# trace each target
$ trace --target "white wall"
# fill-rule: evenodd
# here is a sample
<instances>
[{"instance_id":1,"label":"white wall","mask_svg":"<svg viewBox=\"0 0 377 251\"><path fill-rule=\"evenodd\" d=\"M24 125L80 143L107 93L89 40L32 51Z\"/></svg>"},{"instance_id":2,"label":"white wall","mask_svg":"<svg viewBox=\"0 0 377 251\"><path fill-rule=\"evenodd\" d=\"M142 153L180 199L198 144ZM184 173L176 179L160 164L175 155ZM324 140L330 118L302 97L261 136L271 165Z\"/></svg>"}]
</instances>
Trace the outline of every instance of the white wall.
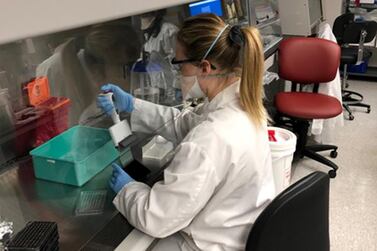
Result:
<instances>
[{"instance_id":1,"label":"white wall","mask_svg":"<svg viewBox=\"0 0 377 251\"><path fill-rule=\"evenodd\" d=\"M330 24L331 28L333 25L335 18L342 14L342 5L343 1L341 0L323 0L324 16L326 20L325 21Z\"/></svg>"}]
</instances>

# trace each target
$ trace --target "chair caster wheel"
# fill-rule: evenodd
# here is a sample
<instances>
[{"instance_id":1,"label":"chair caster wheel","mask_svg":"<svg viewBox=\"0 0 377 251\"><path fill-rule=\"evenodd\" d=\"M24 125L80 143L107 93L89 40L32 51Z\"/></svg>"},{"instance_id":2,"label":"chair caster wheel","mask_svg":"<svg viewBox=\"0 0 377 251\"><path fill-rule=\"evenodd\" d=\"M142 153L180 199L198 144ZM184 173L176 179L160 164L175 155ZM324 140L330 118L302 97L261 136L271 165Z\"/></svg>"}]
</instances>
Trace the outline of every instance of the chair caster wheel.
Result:
<instances>
[{"instance_id":1,"label":"chair caster wheel","mask_svg":"<svg viewBox=\"0 0 377 251\"><path fill-rule=\"evenodd\" d=\"M349 119L350 121L354 120L354 116L353 115L349 115Z\"/></svg>"},{"instance_id":2,"label":"chair caster wheel","mask_svg":"<svg viewBox=\"0 0 377 251\"><path fill-rule=\"evenodd\" d=\"M371 112L371 108L367 108L367 113L370 113Z\"/></svg>"},{"instance_id":3,"label":"chair caster wheel","mask_svg":"<svg viewBox=\"0 0 377 251\"><path fill-rule=\"evenodd\" d=\"M336 171L334 170L330 170L328 173L329 177L331 178L335 178L336 176Z\"/></svg>"},{"instance_id":4,"label":"chair caster wheel","mask_svg":"<svg viewBox=\"0 0 377 251\"><path fill-rule=\"evenodd\" d=\"M335 150L334 150L330 152L330 157L332 158L336 158L338 154L339 153Z\"/></svg>"}]
</instances>

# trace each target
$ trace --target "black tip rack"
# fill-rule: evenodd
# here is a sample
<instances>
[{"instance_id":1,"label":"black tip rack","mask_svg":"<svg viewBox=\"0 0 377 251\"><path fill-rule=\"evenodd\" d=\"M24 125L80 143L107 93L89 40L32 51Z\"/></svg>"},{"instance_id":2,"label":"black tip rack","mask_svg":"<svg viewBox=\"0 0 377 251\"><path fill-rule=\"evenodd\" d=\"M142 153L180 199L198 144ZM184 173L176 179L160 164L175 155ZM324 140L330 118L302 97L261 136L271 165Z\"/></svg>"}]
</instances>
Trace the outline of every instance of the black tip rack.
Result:
<instances>
[{"instance_id":1,"label":"black tip rack","mask_svg":"<svg viewBox=\"0 0 377 251\"><path fill-rule=\"evenodd\" d=\"M54 222L31 221L19 232L14 236L6 246L6 250L13 251L55 251L59 250L59 238L57 224Z\"/></svg>"}]
</instances>

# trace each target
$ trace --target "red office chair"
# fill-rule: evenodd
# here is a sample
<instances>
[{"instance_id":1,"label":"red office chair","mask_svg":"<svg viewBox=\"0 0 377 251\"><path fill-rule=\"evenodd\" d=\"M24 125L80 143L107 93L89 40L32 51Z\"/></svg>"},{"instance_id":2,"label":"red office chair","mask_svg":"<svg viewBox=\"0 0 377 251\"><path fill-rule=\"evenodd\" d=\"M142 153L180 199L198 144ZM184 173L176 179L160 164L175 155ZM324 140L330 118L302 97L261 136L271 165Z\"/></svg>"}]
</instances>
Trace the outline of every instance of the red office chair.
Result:
<instances>
[{"instance_id":1,"label":"red office chair","mask_svg":"<svg viewBox=\"0 0 377 251\"><path fill-rule=\"evenodd\" d=\"M294 132L298 135L295 156L301 158L305 156L313 159L332 168L329 172L329 176L333 179L336 175L337 165L323 156L316 152L331 150L330 156L334 158L337 156L337 146L331 145L313 145L307 146L307 135L309 127L309 122L314 119L326 119L334 117L342 113L342 105L336 98L326 95L318 93L319 84L328 82L334 79L338 70L340 61L340 48L336 43L326 40L318 38L301 38L290 38L283 41L279 47L279 76L283 79L288 80L292 82L292 92L280 92L275 97L275 104L280 117L287 117L290 119ZM302 85L314 84L313 92L300 92ZM300 91L296 91L299 84ZM277 123L283 120L279 119Z\"/></svg>"}]
</instances>

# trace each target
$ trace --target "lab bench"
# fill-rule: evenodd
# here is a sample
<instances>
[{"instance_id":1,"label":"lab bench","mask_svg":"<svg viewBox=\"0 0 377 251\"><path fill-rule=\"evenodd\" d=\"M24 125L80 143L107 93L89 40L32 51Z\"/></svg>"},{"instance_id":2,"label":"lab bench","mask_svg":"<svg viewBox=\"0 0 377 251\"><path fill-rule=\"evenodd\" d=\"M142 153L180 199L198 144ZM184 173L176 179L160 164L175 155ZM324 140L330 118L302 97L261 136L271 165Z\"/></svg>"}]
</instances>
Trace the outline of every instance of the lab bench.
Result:
<instances>
[{"instance_id":1,"label":"lab bench","mask_svg":"<svg viewBox=\"0 0 377 251\"><path fill-rule=\"evenodd\" d=\"M23 228L28 221L52 221L58 223L59 241L59 250L114 250L127 236L134 229L116 209L112 203L112 201L116 194L109 188L108 183L112 170L111 166L109 166L84 185L80 187L51 182L35 178L33 170L32 158L28 156L11 164L7 170L0 174L0 198L1 204L0 209L0 214L3 220L13 222L14 232L17 232ZM77 216L75 212L76 204L82 191L106 191L107 195L104 208L102 214L86 215ZM162 168L145 175L142 181L150 185L162 177ZM141 154L138 150L133 151L134 158L140 160ZM137 173L139 170L132 170Z\"/></svg>"}]
</instances>

